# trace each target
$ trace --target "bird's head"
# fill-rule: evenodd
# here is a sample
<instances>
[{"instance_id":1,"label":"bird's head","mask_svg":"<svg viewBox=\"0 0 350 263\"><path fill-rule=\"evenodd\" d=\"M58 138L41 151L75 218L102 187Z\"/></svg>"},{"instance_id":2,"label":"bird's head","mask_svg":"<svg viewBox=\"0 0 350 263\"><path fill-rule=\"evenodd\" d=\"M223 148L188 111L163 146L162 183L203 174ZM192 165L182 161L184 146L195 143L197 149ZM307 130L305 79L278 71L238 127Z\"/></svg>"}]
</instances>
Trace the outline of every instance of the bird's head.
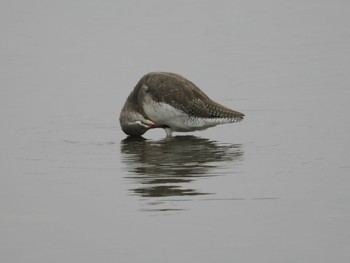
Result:
<instances>
[{"instance_id":1,"label":"bird's head","mask_svg":"<svg viewBox=\"0 0 350 263\"><path fill-rule=\"evenodd\" d=\"M130 136L140 136L142 135L148 130L155 127L155 123L147 119L141 114L137 112L123 111L122 111L119 119L121 127L124 132L125 133Z\"/></svg>"}]
</instances>

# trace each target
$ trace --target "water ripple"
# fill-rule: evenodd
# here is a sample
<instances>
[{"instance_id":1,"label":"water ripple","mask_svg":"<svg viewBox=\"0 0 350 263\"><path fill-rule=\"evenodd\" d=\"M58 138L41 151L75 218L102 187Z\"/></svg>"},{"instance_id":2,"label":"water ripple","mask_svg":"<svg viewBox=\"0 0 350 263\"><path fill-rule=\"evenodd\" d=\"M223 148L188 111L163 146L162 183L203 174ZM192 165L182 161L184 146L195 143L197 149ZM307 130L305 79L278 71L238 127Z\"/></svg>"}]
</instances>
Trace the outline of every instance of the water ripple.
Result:
<instances>
[{"instance_id":1,"label":"water ripple","mask_svg":"<svg viewBox=\"0 0 350 263\"><path fill-rule=\"evenodd\" d=\"M127 173L126 178L130 179L133 187L129 190L134 194L144 198L166 197L195 196L214 194L211 192L203 191L195 186L193 182L204 177L213 177L221 174L217 171L226 165L230 167L243 158L243 151L240 144L232 144L222 143L203 138L192 136L176 136L169 140L154 141L141 138L136 138L128 137L121 142L122 163L125 165L124 169Z\"/></svg>"}]
</instances>

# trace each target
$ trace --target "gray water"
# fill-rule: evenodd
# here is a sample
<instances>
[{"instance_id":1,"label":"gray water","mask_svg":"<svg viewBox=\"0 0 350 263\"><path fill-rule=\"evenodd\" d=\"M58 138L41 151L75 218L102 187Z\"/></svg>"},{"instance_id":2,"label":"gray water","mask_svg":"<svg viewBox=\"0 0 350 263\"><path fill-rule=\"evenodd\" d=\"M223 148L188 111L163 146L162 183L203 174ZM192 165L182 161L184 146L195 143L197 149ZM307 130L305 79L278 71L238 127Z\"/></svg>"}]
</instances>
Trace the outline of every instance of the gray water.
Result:
<instances>
[{"instance_id":1,"label":"gray water","mask_svg":"<svg viewBox=\"0 0 350 263\"><path fill-rule=\"evenodd\" d=\"M5 1L0 2L0 115L1 119L0 232L0 262L8 263L31 262L306 262L350 262L350 162L349 158L350 62L350 4L346 1L52 1ZM164 130L151 130L141 139L127 139L119 127L118 116L126 98L142 75L152 71L168 71L180 73L194 82L216 101L247 115L242 123L219 126L205 131L186 134L177 133L172 141L164 141Z\"/></svg>"}]
</instances>

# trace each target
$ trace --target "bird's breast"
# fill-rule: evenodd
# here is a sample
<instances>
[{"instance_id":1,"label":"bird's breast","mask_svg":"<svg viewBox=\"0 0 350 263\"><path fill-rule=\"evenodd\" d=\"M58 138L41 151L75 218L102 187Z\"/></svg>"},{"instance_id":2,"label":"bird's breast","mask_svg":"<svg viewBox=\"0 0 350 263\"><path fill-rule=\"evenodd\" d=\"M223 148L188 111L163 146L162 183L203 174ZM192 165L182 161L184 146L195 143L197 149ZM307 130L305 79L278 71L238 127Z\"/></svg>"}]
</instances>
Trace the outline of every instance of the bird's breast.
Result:
<instances>
[{"instance_id":1,"label":"bird's breast","mask_svg":"<svg viewBox=\"0 0 350 263\"><path fill-rule=\"evenodd\" d=\"M169 126L175 130L187 130L186 123L187 118L188 120L188 115L182 111L178 109L167 103L154 101L150 96L146 96L144 100L143 105L143 109L148 118L152 121L158 124Z\"/></svg>"},{"instance_id":2,"label":"bird's breast","mask_svg":"<svg viewBox=\"0 0 350 263\"><path fill-rule=\"evenodd\" d=\"M198 117L189 115L181 110L176 108L169 104L162 102L158 102L153 100L153 99L149 97L144 99L143 105L143 109L148 118L152 121L160 125L164 125L169 127L173 130L182 132L199 130L203 130L207 128L215 126L224 120L212 118L212 119Z\"/></svg>"}]
</instances>

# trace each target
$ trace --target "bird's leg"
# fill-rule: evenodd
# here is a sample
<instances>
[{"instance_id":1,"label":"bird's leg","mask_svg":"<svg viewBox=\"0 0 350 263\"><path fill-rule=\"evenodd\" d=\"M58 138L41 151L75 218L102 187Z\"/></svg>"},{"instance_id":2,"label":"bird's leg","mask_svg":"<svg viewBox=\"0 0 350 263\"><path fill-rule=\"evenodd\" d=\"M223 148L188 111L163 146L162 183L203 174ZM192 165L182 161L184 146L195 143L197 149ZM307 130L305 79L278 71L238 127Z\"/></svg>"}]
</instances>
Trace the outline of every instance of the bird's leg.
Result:
<instances>
[{"instance_id":1,"label":"bird's leg","mask_svg":"<svg viewBox=\"0 0 350 263\"><path fill-rule=\"evenodd\" d=\"M164 128L164 129L166 133L166 137L168 138L171 138L172 136L172 134L173 130L169 127L168 127Z\"/></svg>"}]
</instances>

